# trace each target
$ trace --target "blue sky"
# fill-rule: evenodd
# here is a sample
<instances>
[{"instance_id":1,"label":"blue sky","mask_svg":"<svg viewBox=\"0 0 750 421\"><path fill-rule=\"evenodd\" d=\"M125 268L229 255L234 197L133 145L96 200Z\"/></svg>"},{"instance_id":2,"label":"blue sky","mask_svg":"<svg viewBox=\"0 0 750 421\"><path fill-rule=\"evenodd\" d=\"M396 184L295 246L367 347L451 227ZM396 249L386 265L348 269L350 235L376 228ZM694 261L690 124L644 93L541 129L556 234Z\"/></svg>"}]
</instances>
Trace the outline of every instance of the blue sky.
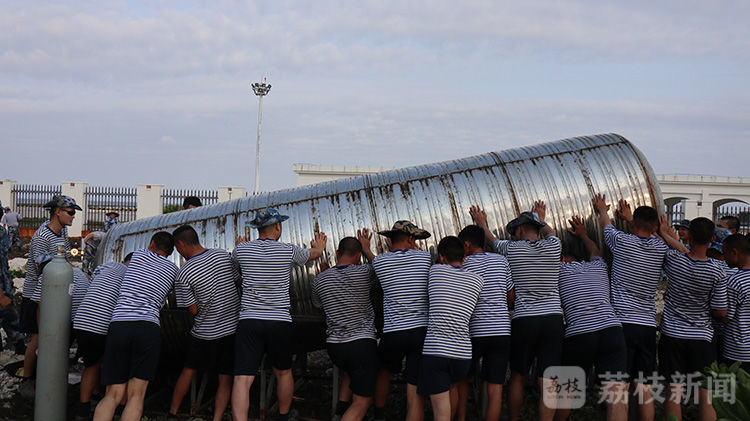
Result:
<instances>
[{"instance_id":1,"label":"blue sky","mask_svg":"<svg viewBox=\"0 0 750 421\"><path fill-rule=\"evenodd\" d=\"M87 181L93 185L132 185L136 183L164 183L171 187L214 188L219 185L253 185L257 100L248 86L266 76L274 87L264 101L261 188L267 191L294 185L293 162L339 165L403 166L427 163L580 135L615 132L633 141L646 155L656 172L750 176L745 162L750 138L750 3L744 1L664 1L660 2L556 1L503 2L493 1L453 1L267 2L216 1L212 2L7 2L0 9L0 138L3 154L0 176L24 183L56 183L62 180Z\"/></svg>"}]
</instances>

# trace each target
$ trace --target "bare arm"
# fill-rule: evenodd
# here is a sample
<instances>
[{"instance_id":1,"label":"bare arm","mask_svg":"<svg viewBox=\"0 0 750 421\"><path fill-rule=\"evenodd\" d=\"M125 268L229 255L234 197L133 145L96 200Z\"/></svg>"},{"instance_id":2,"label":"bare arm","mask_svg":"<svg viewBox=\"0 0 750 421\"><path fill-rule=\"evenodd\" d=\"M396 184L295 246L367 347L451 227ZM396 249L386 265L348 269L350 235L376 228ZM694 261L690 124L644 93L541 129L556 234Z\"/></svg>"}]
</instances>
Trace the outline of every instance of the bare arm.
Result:
<instances>
[{"instance_id":1,"label":"bare arm","mask_svg":"<svg viewBox=\"0 0 750 421\"><path fill-rule=\"evenodd\" d=\"M532 208L532 212L537 214L541 222L545 222L546 212L546 205L543 200L539 200L534 202L534 204ZM547 238L554 235L554 231L548 224L540 228L540 235L542 239Z\"/></svg>"},{"instance_id":2,"label":"bare arm","mask_svg":"<svg viewBox=\"0 0 750 421\"><path fill-rule=\"evenodd\" d=\"M311 241L310 256L308 261L312 261L322 256L325 250L327 240L327 236L322 232L315 234L315 238Z\"/></svg>"},{"instance_id":3,"label":"bare arm","mask_svg":"<svg viewBox=\"0 0 750 421\"><path fill-rule=\"evenodd\" d=\"M193 316L197 315L198 311L198 308L196 303L193 303L187 308L191 315L192 314Z\"/></svg>"},{"instance_id":4,"label":"bare arm","mask_svg":"<svg viewBox=\"0 0 750 421\"><path fill-rule=\"evenodd\" d=\"M586 250L589 255L589 259L600 256L600 251L597 245L587 234L585 226L585 221L577 215L572 217L572 219L568 221L571 226L568 230L569 233L582 241Z\"/></svg>"},{"instance_id":5,"label":"bare arm","mask_svg":"<svg viewBox=\"0 0 750 421\"><path fill-rule=\"evenodd\" d=\"M660 222L659 227L660 238L671 248L675 250L679 251L683 253L688 253L689 251L685 245L681 243L673 228L669 226L666 216L661 215L659 221Z\"/></svg>"},{"instance_id":6,"label":"bare arm","mask_svg":"<svg viewBox=\"0 0 750 421\"><path fill-rule=\"evenodd\" d=\"M728 316L727 318L728 313L728 310L724 309L717 310L712 308L711 313L712 318L716 320L724 323L728 323L729 321Z\"/></svg>"},{"instance_id":7,"label":"bare arm","mask_svg":"<svg viewBox=\"0 0 750 421\"><path fill-rule=\"evenodd\" d=\"M372 232L366 228L362 228L364 229L357 230L357 237L360 242L362 246L362 252L368 262L372 263L375 256L372 251L370 245L372 236Z\"/></svg>"},{"instance_id":8,"label":"bare arm","mask_svg":"<svg viewBox=\"0 0 750 421\"><path fill-rule=\"evenodd\" d=\"M515 299L516 298L515 289L511 289L507 294L507 302L508 310L512 310L514 309Z\"/></svg>"},{"instance_id":9,"label":"bare arm","mask_svg":"<svg viewBox=\"0 0 750 421\"><path fill-rule=\"evenodd\" d=\"M598 215L599 224L603 228L611 224L611 220L608 213L610 206L606 202L606 197L601 194L597 194L594 199L594 207Z\"/></svg>"},{"instance_id":10,"label":"bare arm","mask_svg":"<svg viewBox=\"0 0 750 421\"><path fill-rule=\"evenodd\" d=\"M476 225L480 226L483 230L485 234L485 238L487 243L491 245L498 239L491 231L488 226L486 213L476 205L472 205L469 210L469 213Z\"/></svg>"}]
</instances>

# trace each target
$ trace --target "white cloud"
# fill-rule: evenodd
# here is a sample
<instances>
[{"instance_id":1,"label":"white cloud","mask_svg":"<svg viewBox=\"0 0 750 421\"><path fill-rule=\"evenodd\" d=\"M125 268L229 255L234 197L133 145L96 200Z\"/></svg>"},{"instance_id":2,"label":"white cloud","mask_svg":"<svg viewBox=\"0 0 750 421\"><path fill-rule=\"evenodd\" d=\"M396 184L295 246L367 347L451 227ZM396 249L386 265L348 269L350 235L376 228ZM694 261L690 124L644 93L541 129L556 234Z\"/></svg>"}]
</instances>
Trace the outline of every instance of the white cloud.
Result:
<instances>
[{"instance_id":1,"label":"white cloud","mask_svg":"<svg viewBox=\"0 0 750 421\"><path fill-rule=\"evenodd\" d=\"M175 144L176 142L176 141L173 137L169 136L163 136L159 139L159 143L168 144Z\"/></svg>"}]
</instances>

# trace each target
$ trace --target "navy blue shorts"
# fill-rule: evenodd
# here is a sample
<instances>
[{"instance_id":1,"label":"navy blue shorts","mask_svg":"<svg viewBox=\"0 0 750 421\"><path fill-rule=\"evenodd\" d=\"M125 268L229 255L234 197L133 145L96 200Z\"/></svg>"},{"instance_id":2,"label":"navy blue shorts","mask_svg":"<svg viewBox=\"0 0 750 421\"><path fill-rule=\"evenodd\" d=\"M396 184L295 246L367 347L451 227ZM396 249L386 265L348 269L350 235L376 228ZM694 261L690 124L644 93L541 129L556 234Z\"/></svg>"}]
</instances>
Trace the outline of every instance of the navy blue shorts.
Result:
<instances>
[{"instance_id":1,"label":"navy blue shorts","mask_svg":"<svg viewBox=\"0 0 750 421\"><path fill-rule=\"evenodd\" d=\"M468 375L471 365L471 359L464 360L430 355L422 355L419 374L419 382L417 392L420 394L432 395L442 393L448 391L451 385L461 382Z\"/></svg>"},{"instance_id":2,"label":"navy blue shorts","mask_svg":"<svg viewBox=\"0 0 750 421\"><path fill-rule=\"evenodd\" d=\"M21 309L19 329L22 333L31 334L38 334L38 326L37 315L38 303L29 299L30 298L23 297L21 304Z\"/></svg>"},{"instance_id":3,"label":"navy blue shorts","mask_svg":"<svg viewBox=\"0 0 750 421\"><path fill-rule=\"evenodd\" d=\"M157 369L160 351L161 337L160 327L156 323L145 321L117 321L110 324L102 366L102 384L107 385L127 383L129 379L134 378L150 381L154 378Z\"/></svg>"},{"instance_id":4,"label":"navy blue shorts","mask_svg":"<svg viewBox=\"0 0 750 421\"><path fill-rule=\"evenodd\" d=\"M272 367L278 370L286 370L291 368L294 345L295 345L294 332L291 322L254 319L244 319L239 321L235 338L234 374L253 376L257 375L264 355L266 355Z\"/></svg>"},{"instance_id":5,"label":"navy blue shorts","mask_svg":"<svg viewBox=\"0 0 750 421\"><path fill-rule=\"evenodd\" d=\"M414 385L418 384L420 365L420 360L422 356L422 350L427 329L425 326L416 328L385 333L382 336L378 349L381 364L392 374L397 374L401 372L404 358L406 358L406 377L407 383Z\"/></svg>"},{"instance_id":6,"label":"navy blue shorts","mask_svg":"<svg viewBox=\"0 0 750 421\"><path fill-rule=\"evenodd\" d=\"M593 332L578 334L565 338L563 345L563 351L562 366L579 366L587 373L595 366L597 378L601 375L605 379L621 379L625 381L627 377L627 353L624 335L621 326L615 326Z\"/></svg>"},{"instance_id":7,"label":"navy blue shorts","mask_svg":"<svg viewBox=\"0 0 750 421\"><path fill-rule=\"evenodd\" d=\"M512 333L510 362L511 370L522 375L528 375L535 358L537 362L537 377L543 377L544 370L551 366L559 366L561 361L564 330L562 315L558 314L521 317L512 319L511 324Z\"/></svg>"},{"instance_id":8,"label":"navy blue shorts","mask_svg":"<svg viewBox=\"0 0 750 421\"><path fill-rule=\"evenodd\" d=\"M83 359L85 367L90 367L102 361L105 352L107 337L108 336L77 329L72 331L78 344L78 351Z\"/></svg>"},{"instance_id":9,"label":"navy blue shorts","mask_svg":"<svg viewBox=\"0 0 750 421\"><path fill-rule=\"evenodd\" d=\"M500 336L496 336L476 337L471 339L472 343L473 364L474 368L479 366L479 361L481 358L481 367L480 378L488 383L499 384L504 384L506 377L510 352L511 338L508 334Z\"/></svg>"},{"instance_id":10,"label":"navy blue shorts","mask_svg":"<svg viewBox=\"0 0 750 421\"><path fill-rule=\"evenodd\" d=\"M715 360L714 353L714 347L710 341L703 340L676 338L662 334L659 343L658 349L660 374L665 377L667 383L684 384L687 380L687 374L702 373L704 368L709 365ZM676 376L674 380L671 376Z\"/></svg>"},{"instance_id":11,"label":"navy blue shorts","mask_svg":"<svg viewBox=\"0 0 750 421\"><path fill-rule=\"evenodd\" d=\"M326 346L330 357L333 363L347 374L350 379L350 389L354 394L365 397L372 397L374 393L378 367L377 345L375 339L361 339L344 343L327 343Z\"/></svg>"},{"instance_id":12,"label":"navy blue shorts","mask_svg":"<svg viewBox=\"0 0 750 421\"><path fill-rule=\"evenodd\" d=\"M622 325L627 349L627 367L629 378L631 382L635 381L640 378L643 380L656 378L657 371L656 354L656 327L636 324L623 323Z\"/></svg>"},{"instance_id":13,"label":"navy blue shorts","mask_svg":"<svg viewBox=\"0 0 750 421\"><path fill-rule=\"evenodd\" d=\"M184 365L187 368L198 370L205 370L211 373L226 375L232 375L233 371L235 347L235 336L231 335L216 339L211 340L207 340L196 338L190 335L189 343Z\"/></svg>"}]
</instances>

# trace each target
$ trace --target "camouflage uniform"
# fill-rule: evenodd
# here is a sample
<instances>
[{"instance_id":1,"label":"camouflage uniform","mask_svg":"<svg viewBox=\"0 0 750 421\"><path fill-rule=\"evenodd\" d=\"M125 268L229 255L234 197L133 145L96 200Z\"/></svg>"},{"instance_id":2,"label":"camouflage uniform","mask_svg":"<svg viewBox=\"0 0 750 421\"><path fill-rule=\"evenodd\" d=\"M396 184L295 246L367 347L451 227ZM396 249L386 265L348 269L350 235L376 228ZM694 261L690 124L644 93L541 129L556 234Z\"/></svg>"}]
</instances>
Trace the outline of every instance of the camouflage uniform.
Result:
<instances>
[{"instance_id":1,"label":"camouflage uniform","mask_svg":"<svg viewBox=\"0 0 750 421\"><path fill-rule=\"evenodd\" d=\"M104 231L107 232L113 227L119 223L119 218L117 217L108 217L105 219L104 226Z\"/></svg>"},{"instance_id":2,"label":"camouflage uniform","mask_svg":"<svg viewBox=\"0 0 750 421\"><path fill-rule=\"evenodd\" d=\"M91 276L95 268L94 263L96 257L96 253L99 245L105 233L100 231L94 231L92 237L86 241L84 249L82 268L83 272Z\"/></svg>"},{"instance_id":3,"label":"camouflage uniform","mask_svg":"<svg viewBox=\"0 0 750 421\"><path fill-rule=\"evenodd\" d=\"M8 337L7 341L8 345L15 343L23 340L23 336L19 331L19 321L15 306L15 295L9 268L8 253L10 248L11 242L7 232L1 225L0 228L0 285L3 294L11 298L13 301L7 309L0 309L0 325Z\"/></svg>"}]
</instances>

